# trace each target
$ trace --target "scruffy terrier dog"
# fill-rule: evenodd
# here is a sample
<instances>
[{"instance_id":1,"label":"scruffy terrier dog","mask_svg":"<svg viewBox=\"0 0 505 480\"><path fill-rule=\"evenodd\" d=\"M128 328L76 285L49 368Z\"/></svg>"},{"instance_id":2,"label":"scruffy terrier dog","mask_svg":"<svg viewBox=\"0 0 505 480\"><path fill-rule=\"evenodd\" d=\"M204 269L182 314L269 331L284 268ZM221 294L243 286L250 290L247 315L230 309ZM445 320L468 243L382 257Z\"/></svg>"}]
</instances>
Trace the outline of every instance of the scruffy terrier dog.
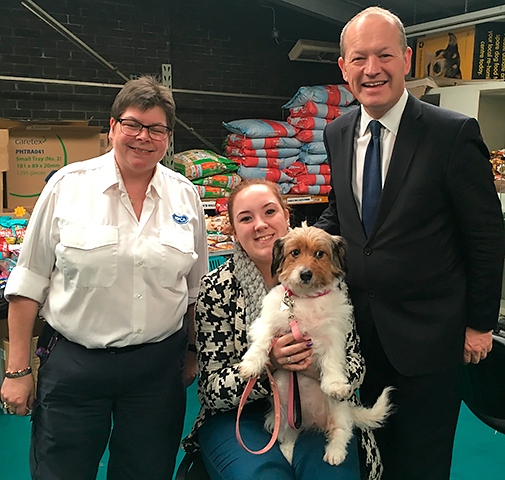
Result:
<instances>
[{"instance_id":1,"label":"scruffy terrier dog","mask_svg":"<svg viewBox=\"0 0 505 480\"><path fill-rule=\"evenodd\" d=\"M378 428L392 411L389 401L389 388L385 389L372 408L365 408L348 400L352 393L346 374L346 339L353 326L353 309L347 297L347 287L343 280L345 272L345 243L342 237L330 235L320 229L303 225L275 242L271 269L273 275L278 274L280 284L272 289L264 299L261 316L253 322L249 333L252 344L240 364L240 375L245 379L260 375L264 370L269 359L269 350L274 338L290 332L290 322L295 318L301 332L313 342L312 360L320 370L320 380L298 374L302 419L300 430L292 429L287 422L289 372L281 368L275 371L274 376L281 398L281 423L278 439L281 450L291 464L294 446L299 431L314 428L323 431L327 438L324 459L329 464L337 465L343 462L347 453L347 445L353 434L353 427L368 428ZM271 432L275 423L273 410L266 417L265 428Z\"/></svg>"}]
</instances>

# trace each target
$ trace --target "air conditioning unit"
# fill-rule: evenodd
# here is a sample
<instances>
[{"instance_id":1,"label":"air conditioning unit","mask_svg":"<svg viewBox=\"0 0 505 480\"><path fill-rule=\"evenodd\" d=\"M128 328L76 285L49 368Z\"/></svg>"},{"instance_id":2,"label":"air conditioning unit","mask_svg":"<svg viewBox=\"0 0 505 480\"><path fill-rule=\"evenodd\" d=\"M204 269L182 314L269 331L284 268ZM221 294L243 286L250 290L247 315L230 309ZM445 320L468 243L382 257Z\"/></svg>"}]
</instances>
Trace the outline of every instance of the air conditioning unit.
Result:
<instances>
[{"instance_id":1,"label":"air conditioning unit","mask_svg":"<svg viewBox=\"0 0 505 480\"><path fill-rule=\"evenodd\" d=\"M291 61L301 61L325 63L337 63L340 53L339 43L299 39L288 54Z\"/></svg>"}]
</instances>

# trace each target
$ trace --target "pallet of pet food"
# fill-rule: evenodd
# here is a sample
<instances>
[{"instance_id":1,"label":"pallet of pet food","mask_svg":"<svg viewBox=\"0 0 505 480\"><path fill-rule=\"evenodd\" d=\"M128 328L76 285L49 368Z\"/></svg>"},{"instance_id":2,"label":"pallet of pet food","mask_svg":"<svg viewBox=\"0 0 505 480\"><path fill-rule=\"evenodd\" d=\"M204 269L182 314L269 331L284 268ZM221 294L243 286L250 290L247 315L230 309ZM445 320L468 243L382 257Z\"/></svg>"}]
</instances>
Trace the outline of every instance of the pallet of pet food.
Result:
<instances>
[{"instance_id":1,"label":"pallet of pet food","mask_svg":"<svg viewBox=\"0 0 505 480\"><path fill-rule=\"evenodd\" d=\"M228 217L228 213L225 211L213 216L206 215L206 226L208 250L210 252L228 252L233 249L232 230Z\"/></svg>"},{"instance_id":2,"label":"pallet of pet food","mask_svg":"<svg viewBox=\"0 0 505 480\"><path fill-rule=\"evenodd\" d=\"M232 189L239 184L242 179L237 173L231 172L233 173L227 173L219 174L192 180L192 183L196 185L199 195L202 200L225 198L228 197Z\"/></svg>"},{"instance_id":3,"label":"pallet of pet food","mask_svg":"<svg viewBox=\"0 0 505 480\"><path fill-rule=\"evenodd\" d=\"M210 150L192 149L174 154L174 169L189 179L193 180L220 174L231 173L236 171L238 167L234 162L229 159Z\"/></svg>"},{"instance_id":4,"label":"pallet of pet food","mask_svg":"<svg viewBox=\"0 0 505 480\"><path fill-rule=\"evenodd\" d=\"M294 138L301 142L299 160L304 163L317 165L326 161L326 152L323 140L323 132L326 125L335 119L359 107L354 104L355 98L347 85L318 85L314 86L305 86L300 88L289 102L281 107L289 110L289 115L286 119L287 123L295 127L298 131Z\"/></svg>"}]
</instances>

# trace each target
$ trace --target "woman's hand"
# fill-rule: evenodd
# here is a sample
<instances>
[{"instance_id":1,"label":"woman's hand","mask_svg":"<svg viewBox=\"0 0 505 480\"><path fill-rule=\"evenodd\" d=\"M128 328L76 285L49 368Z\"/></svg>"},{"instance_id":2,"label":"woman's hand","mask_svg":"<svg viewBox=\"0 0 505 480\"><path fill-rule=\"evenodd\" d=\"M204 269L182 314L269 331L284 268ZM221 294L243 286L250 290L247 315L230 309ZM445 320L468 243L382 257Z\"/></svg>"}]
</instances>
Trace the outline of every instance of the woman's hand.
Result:
<instances>
[{"instance_id":1,"label":"woman's hand","mask_svg":"<svg viewBox=\"0 0 505 480\"><path fill-rule=\"evenodd\" d=\"M292 333L279 337L274 344L270 352L270 363L275 369L282 368L289 371L295 371L317 379L319 378L319 372L316 366L312 362L312 341L307 341L297 342Z\"/></svg>"},{"instance_id":2,"label":"woman's hand","mask_svg":"<svg viewBox=\"0 0 505 480\"><path fill-rule=\"evenodd\" d=\"M9 414L16 414L19 416L24 416L30 413L33 405L35 394L34 379L32 374L22 377L13 379L5 378L1 390L1 400Z\"/></svg>"},{"instance_id":3,"label":"woman's hand","mask_svg":"<svg viewBox=\"0 0 505 480\"><path fill-rule=\"evenodd\" d=\"M198 372L197 353L190 351L188 351L186 356L184 376L185 384L188 388L194 381Z\"/></svg>"}]
</instances>

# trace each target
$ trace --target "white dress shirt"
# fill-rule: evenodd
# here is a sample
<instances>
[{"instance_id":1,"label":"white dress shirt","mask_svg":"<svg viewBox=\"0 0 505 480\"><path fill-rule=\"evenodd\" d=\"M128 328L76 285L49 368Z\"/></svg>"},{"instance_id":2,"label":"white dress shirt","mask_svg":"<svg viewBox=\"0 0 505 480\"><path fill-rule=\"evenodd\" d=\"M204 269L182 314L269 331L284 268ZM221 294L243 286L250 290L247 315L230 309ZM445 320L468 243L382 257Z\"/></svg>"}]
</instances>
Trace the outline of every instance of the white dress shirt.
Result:
<instances>
[{"instance_id":1,"label":"white dress shirt","mask_svg":"<svg viewBox=\"0 0 505 480\"><path fill-rule=\"evenodd\" d=\"M353 165L352 186L358 210L361 217L362 201L363 171L364 170L365 154L371 135L368 125L373 119L361 105L361 115L360 120L357 124L355 133ZM384 185L388 170L402 115L408 99L408 93L406 89L397 103L382 117L378 120L385 127L381 129L381 169L382 187Z\"/></svg>"},{"instance_id":2,"label":"white dress shirt","mask_svg":"<svg viewBox=\"0 0 505 480\"><path fill-rule=\"evenodd\" d=\"M5 291L5 296L16 295L31 298L42 305L41 313L50 325L70 340L89 348L119 347L163 340L181 328L187 305L196 302L200 279L208 270L206 233L203 208L195 188L185 177L159 164L148 186L140 219L136 217L112 152L88 161L73 163L56 172L43 190L31 216L18 263L11 273Z\"/></svg>"}]
</instances>

